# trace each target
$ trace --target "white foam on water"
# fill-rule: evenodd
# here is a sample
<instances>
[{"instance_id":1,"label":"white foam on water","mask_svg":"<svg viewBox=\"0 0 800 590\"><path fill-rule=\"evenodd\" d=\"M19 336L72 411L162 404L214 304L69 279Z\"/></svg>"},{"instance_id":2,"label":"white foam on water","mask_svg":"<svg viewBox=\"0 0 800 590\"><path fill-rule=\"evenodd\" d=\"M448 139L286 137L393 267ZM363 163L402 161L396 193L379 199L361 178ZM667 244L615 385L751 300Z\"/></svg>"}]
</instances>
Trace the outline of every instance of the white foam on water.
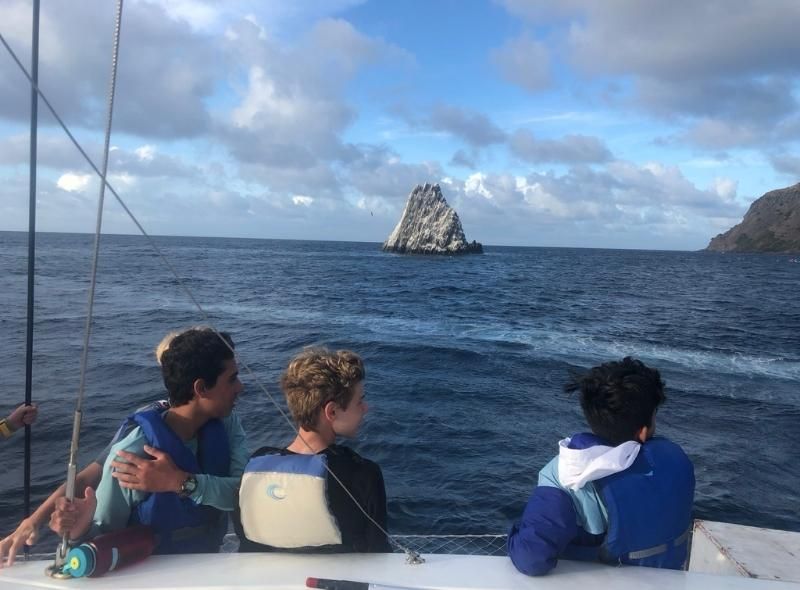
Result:
<instances>
[{"instance_id":1,"label":"white foam on water","mask_svg":"<svg viewBox=\"0 0 800 590\"><path fill-rule=\"evenodd\" d=\"M782 356L758 356L741 353L727 353L696 349L686 349L636 341L609 341L595 335L545 329L524 328L510 330L487 327L474 329L466 332L467 337L485 340L529 345L534 350L578 364L583 360L591 364L602 360L633 356L657 363L670 363L691 371L706 370L712 372L739 375L765 377L800 381L800 361Z\"/></svg>"},{"instance_id":2,"label":"white foam on water","mask_svg":"<svg viewBox=\"0 0 800 590\"><path fill-rule=\"evenodd\" d=\"M250 319L254 321L305 322L339 333L338 326L346 326L349 334L356 327L376 336L379 341L400 344L425 342L437 346L471 348L469 341L483 341L524 345L540 357L556 359L575 364L591 365L606 360L635 356L662 368L668 363L686 370L800 381L800 360L787 356L756 355L674 347L632 340L608 340L602 335L580 332L569 326L557 330L551 327L517 324L460 322L444 318L409 318L366 315L333 314L325 312L285 307L280 308L237 304L227 304L210 308L232 314L241 319Z\"/></svg>"}]
</instances>

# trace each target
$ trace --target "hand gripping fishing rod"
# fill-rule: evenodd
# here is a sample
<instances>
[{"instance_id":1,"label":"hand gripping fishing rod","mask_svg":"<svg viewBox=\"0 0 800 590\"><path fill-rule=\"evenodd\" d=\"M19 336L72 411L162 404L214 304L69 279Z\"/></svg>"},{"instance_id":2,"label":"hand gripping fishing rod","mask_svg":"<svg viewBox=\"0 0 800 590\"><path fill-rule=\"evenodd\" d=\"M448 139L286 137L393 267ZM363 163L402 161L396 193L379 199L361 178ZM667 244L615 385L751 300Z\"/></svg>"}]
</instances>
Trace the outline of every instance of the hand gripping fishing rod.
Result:
<instances>
[{"instance_id":1,"label":"hand gripping fishing rod","mask_svg":"<svg viewBox=\"0 0 800 590\"><path fill-rule=\"evenodd\" d=\"M92 322L97 269L108 164L117 70L123 1L118 0L113 41L113 47L103 159L96 223L93 255L91 269L91 279L88 300L80 375L80 383L74 416L69 458L67 468L67 476L65 495L69 502L74 501L77 470L77 461L82 413L82 404L84 399L89 346ZM54 563L45 570L47 574L55 578L72 578L69 574L64 572L66 557L70 547L69 533L65 532L56 551Z\"/></svg>"},{"instance_id":2,"label":"hand gripping fishing rod","mask_svg":"<svg viewBox=\"0 0 800 590\"><path fill-rule=\"evenodd\" d=\"M77 470L77 456L79 444L79 438L82 415L81 405L82 405L82 395L80 395L74 414L70 450L67 468L67 476L65 490L65 496L71 503L74 499L75 493L75 485ZM64 533L61 541L56 551L54 563L46 568L46 573L52 577L62 579L68 579L72 577L68 574L63 572L64 565L66 564L66 556L69 549L69 537L68 533ZM81 387L81 394L83 390Z\"/></svg>"}]
</instances>

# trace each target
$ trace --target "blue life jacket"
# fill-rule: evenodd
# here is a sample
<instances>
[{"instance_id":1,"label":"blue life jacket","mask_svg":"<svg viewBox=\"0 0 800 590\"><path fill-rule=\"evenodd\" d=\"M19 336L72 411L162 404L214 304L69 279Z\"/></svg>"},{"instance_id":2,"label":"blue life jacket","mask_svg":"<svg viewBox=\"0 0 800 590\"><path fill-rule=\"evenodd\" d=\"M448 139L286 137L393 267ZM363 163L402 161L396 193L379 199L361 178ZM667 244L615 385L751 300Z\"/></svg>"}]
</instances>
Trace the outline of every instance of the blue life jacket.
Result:
<instances>
[{"instance_id":1,"label":"blue life jacket","mask_svg":"<svg viewBox=\"0 0 800 590\"><path fill-rule=\"evenodd\" d=\"M680 446L664 438L653 438L643 444L635 461L628 469L593 482L608 513L608 529L599 554L602 561L671 569L683 569L688 555L688 540L692 523L692 511L695 483L693 466Z\"/></svg>"},{"instance_id":2,"label":"blue life jacket","mask_svg":"<svg viewBox=\"0 0 800 590\"><path fill-rule=\"evenodd\" d=\"M176 492L160 492L150 494L131 514L129 525L144 524L151 526L157 534L158 542L154 553L159 554L218 552L227 529L227 513L207 505L199 505L189 498L181 498ZM165 423L161 412L152 410L134 413L129 419L141 427L149 445L166 452L180 469L193 474L202 473L218 476L228 476L230 469L230 448L226 431L222 421L215 419L209 420L197 433L198 445L197 456L191 453L184 443Z\"/></svg>"}]
</instances>

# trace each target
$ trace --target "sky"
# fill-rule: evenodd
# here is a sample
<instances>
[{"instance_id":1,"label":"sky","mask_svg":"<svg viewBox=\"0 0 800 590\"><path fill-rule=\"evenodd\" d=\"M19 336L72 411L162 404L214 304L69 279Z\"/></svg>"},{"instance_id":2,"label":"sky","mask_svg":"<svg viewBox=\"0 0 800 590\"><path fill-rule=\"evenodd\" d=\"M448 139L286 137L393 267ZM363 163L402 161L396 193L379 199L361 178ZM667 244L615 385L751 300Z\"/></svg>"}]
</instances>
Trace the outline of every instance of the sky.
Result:
<instances>
[{"instance_id":1,"label":"sky","mask_svg":"<svg viewBox=\"0 0 800 590\"><path fill-rule=\"evenodd\" d=\"M124 10L108 180L151 234L383 242L399 219L409 192L420 182L439 183L448 202L457 209L468 239L495 245L697 250L741 219L751 202L766 192L800 182L800 3L795 0L560 0L224 0L126 0ZM116 3L106 0L42 0L39 77L42 90L95 162L101 162ZM42 106L40 107L37 231L94 232L99 181ZM0 49L0 230L27 230L30 86L4 49ZM32 0L4 0L0 5L0 31L25 65L29 66ZM108 233L138 233L121 208L108 194L102 229Z\"/></svg>"}]
</instances>

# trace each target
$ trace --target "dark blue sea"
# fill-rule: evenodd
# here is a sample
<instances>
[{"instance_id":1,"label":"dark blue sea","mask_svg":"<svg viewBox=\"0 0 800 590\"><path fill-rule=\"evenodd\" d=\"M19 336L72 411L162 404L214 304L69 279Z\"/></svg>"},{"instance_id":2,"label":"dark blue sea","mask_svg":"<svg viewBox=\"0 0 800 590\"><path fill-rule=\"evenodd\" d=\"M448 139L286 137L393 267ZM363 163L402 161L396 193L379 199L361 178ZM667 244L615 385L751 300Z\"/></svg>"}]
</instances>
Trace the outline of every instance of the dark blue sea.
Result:
<instances>
[{"instance_id":1,"label":"dark blue sea","mask_svg":"<svg viewBox=\"0 0 800 590\"><path fill-rule=\"evenodd\" d=\"M696 517L800 531L797 427L800 422L800 265L791 256L585 249L487 247L483 256L430 258L384 254L378 244L164 237L157 242L219 328L232 332L241 358L256 376L242 374L247 389L237 405L253 448L288 443L293 435L255 379L279 400L277 381L288 359L307 344L357 350L366 359L369 414L354 449L382 465L389 497L390 529L398 533L502 533L520 513L537 479L538 469L555 454L557 439L585 429L577 400L560 389L571 371L632 354L662 371L669 399L658 415L658 431L683 445L695 463L697 476ZM165 395L152 349L166 332L204 321L142 237L103 235L80 456L83 465L105 446L121 419L134 408ZM40 234L37 238L33 396L41 406L32 446L33 498L36 505L64 478L79 375L92 241L90 235ZM2 369L0 413L6 414L23 399L27 234L0 232L0 354ZM23 436L2 443L3 474L0 486L0 534L7 534L23 514Z\"/></svg>"}]
</instances>

